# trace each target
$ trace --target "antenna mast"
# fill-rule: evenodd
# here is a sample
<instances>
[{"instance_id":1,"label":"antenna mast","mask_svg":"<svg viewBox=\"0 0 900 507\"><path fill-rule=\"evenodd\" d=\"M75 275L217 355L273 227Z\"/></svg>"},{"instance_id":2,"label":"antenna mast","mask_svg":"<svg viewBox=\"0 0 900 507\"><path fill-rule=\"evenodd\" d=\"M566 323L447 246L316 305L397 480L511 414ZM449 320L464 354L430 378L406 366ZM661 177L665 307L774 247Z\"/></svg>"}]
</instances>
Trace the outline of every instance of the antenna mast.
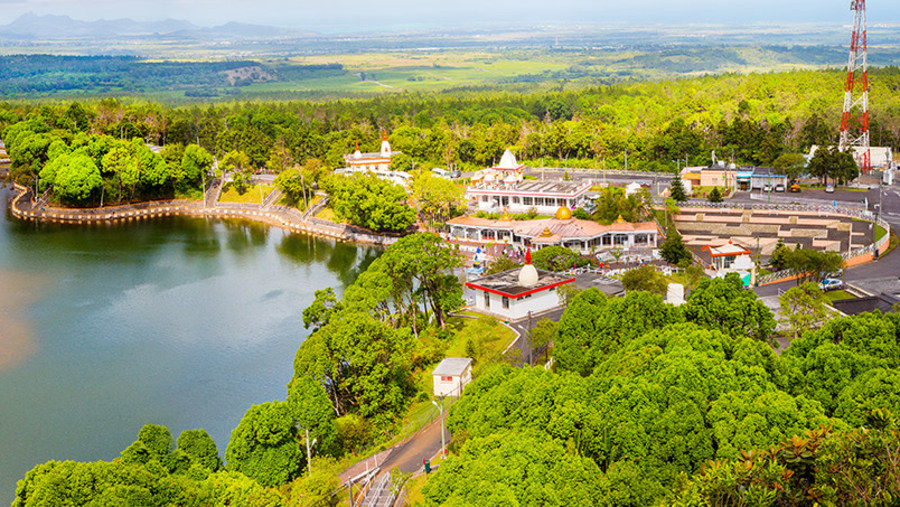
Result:
<instances>
[{"instance_id":1,"label":"antenna mast","mask_svg":"<svg viewBox=\"0 0 900 507\"><path fill-rule=\"evenodd\" d=\"M854 154L862 174L868 174L871 170L868 93L869 89L867 66L867 35L865 5L866 0L851 0L851 10L855 12L844 98L839 150L843 152L849 149L857 147L861 149L858 157Z\"/></svg>"}]
</instances>

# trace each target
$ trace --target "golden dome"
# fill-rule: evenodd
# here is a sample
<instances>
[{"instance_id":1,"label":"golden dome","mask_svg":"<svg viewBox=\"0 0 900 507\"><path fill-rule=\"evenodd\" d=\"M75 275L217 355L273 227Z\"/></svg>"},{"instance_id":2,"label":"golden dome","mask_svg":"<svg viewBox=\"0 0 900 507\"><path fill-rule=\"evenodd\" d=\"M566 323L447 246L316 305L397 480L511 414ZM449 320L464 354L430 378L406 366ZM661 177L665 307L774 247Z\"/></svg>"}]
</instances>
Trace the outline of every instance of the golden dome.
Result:
<instances>
[{"instance_id":1,"label":"golden dome","mask_svg":"<svg viewBox=\"0 0 900 507\"><path fill-rule=\"evenodd\" d=\"M567 220L572 218L572 212L569 208L565 206L560 206L556 212L555 217L558 220Z\"/></svg>"},{"instance_id":2,"label":"golden dome","mask_svg":"<svg viewBox=\"0 0 900 507\"><path fill-rule=\"evenodd\" d=\"M621 223L625 223L627 221L621 216L623 215L619 215L616 220L615 222L621 224Z\"/></svg>"},{"instance_id":3,"label":"golden dome","mask_svg":"<svg viewBox=\"0 0 900 507\"><path fill-rule=\"evenodd\" d=\"M540 237L549 237L553 235L553 234L549 229L549 227L545 227L544 231L541 233Z\"/></svg>"},{"instance_id":4,"label":"golden dome","mask_svg":"<svg viewBox=\"0 0 900 507\"><path fill-rule=\"evenodd\" d=\"M504 211L504 212L500 219L502 221L512 221L512 217L509 215L508 211Z\"/></svg>"}]
</instances>

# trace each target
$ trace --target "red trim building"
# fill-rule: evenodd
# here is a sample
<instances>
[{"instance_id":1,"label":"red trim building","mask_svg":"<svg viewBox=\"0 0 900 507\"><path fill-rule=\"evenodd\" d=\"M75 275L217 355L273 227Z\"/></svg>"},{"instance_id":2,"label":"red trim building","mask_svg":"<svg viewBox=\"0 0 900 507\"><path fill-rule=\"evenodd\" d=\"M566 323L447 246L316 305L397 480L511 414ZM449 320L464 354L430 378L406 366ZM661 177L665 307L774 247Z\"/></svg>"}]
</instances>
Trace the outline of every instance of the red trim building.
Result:
<instances>
[{"instance_id":1,"label":"red trim building","mask_svg":"<svg viewBox=\"0 0 900 507\"><path fill-rule=\"evenodd\" d=\"M560 302L557 290L560 286L576 282L574 277L536 269L528 263L525 267L479 278L465 284L466 291L470 306L479 311L512 321L524 319L559 307ZM522 272L529 268L536 273L536 279L529 282L523 281Z\"/></svg>"}]
</instances>

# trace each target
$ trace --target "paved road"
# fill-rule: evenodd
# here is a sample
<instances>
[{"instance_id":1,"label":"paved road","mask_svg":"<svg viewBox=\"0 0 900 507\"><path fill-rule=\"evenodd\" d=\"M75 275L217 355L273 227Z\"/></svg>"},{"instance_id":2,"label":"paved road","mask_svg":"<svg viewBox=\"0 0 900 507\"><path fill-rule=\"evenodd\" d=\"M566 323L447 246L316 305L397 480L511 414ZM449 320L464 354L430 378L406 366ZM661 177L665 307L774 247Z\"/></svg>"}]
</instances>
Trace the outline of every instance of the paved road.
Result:
<instances>
[{"instance_id":1,"label":"paved road","mask_svg":"<svg viewBox=\"0 0 900 507\"><path fill-rule=\"evenodd\" d=\"M414 473L423 468L423 458L431 459L438 454L441 448L441 428L440 419L437 419L422 431L398 446L381 466L382 470L390 470L397 466L402 473ZM451 442L449 431L445 435L447 445Z\"/></svg>"},{"instance_id":2,"label":"paved road","mask_svg":"<svg viewBox=\"0 0 900 507\"><path fill-rule=\"evenodd\" d=\"M877 293L884 292L900 292L900 247L876 261L847 269L844 274L844 281L869 292ZM881 202L882 206L882 218L889 223L896 234L900 229L900 189L896 185L882 188ZM811 198L823 198L823 196L834 196L835 201L860 201L860 195L868 196L871 211L874 204L879 203L878 189L873 189L866 192L843 191L839 190L832 194L827 194L823 191L810 191L804 192L804 197ZM753 290L761 297L777 295L779 290L785 290L796 285L795 281L786 282L759 287Z\"/></svg>"}]
</instances>

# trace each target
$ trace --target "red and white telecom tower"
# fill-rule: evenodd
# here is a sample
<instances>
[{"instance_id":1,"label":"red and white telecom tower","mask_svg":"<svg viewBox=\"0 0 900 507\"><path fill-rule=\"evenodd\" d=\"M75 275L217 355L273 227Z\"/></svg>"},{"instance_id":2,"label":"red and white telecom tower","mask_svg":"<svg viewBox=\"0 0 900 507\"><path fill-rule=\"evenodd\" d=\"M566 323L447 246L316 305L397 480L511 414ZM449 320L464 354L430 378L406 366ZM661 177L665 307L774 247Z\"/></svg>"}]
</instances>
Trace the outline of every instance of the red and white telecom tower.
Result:
<instances>
[{"instance_id":1,"label":"red and white telecom tower","mask_svg":"<svg viewBox=\"0 0 900 507\"><path fill-rule=\"evenodd\" d=\"M856 147L860 148L857 161L862 174L868 174L871 169L868 92L869 88L867 69L867 36L865 4L867 0L851 0L851 8L855 13L851 42L847 77L845 89L839 148L842 152Z\"/></svg>"}]
</instances>

